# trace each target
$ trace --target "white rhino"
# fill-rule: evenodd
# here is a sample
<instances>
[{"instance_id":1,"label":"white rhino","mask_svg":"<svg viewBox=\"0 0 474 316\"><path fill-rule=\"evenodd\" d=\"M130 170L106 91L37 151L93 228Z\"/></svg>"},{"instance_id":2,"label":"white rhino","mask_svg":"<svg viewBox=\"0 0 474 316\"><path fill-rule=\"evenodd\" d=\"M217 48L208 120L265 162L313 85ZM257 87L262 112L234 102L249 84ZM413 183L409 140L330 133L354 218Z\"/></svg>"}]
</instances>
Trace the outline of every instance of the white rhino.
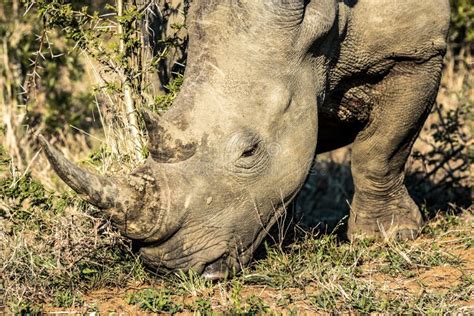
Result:
<instances>
[{"instance_id":1,"label":"white rhino","mask_svg":"<svg viewBox=\"0 0 474 316\"><path fill-rule=\"evenodd\" d=\"M193 269L211 279L217 279L247 263L256 247L304 183L315 154L353 143L352 171L355 188L347 234L351 238L360 235L409 239L416 237L422 224L421 213L404 186L404 167L413 144L433 104L439 86L443 57L445 53L450 11L448 0L344 0L193 0L188 19L189 45L187 65L183 87L172 108L162 116L143 113L149 135L150 158L127 178L102 177L81 169L68 161L45 142L46 153L54 169L65 182L89 202L105 210L122 234L140 242L140 254L150 266L172 269Z\"/></svg>"}]
</instances>

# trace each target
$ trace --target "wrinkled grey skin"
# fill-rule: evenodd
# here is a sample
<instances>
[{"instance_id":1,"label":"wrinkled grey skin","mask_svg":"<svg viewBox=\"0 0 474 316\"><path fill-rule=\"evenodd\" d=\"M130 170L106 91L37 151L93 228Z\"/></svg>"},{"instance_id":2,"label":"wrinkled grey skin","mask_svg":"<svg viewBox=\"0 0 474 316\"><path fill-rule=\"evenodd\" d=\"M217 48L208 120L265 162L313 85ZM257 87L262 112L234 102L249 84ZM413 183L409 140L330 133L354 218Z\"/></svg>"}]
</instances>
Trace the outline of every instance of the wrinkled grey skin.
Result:
<instances>
[{"instance_id":1,"label":"wrinkled grey skin","mask_svg":"<svg viewBox=\"0 0 474 316\"><path fill-rule=\"evenodd\" d=\"M190 42L188 62L183 87L171 110L161 117L148 113L143 113L150 137L149 147L151 155L144 165L126 179L103 178L80 169L67 161L45 142L46 153L59 176L89 202L105 210L124 235L141 242L140 254L150 266L172 269L192 269L212 279L222 278L227 271L238 270L250 260L253 251L304 183L315 154L353 143L352 170L355 187L348 232L350 239L360 235L408 239L415 238L422 224L420 212L404 186L404 166L414 141L434 102L438 87L448 28L449 10L448 0L401 0L397 1L375 0L344 1L324 0L195 1L191 5L188 23Z\"/></svg>"}]
</instances>

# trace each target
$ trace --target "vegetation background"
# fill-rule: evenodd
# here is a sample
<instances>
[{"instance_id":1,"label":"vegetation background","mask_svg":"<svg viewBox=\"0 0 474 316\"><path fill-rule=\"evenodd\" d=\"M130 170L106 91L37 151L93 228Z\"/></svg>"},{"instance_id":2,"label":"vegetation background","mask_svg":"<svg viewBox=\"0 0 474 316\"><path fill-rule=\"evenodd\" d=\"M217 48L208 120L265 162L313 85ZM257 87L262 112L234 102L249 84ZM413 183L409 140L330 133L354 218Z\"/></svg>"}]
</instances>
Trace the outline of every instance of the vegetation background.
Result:
<instances>
[{"instance_id":1,"label":"vegetation background","mask_svg":"<svg viewBox=\"0 0 474 316\"><path fill-rule=\"evenodd\" d=\"M384 243L368 240L351 245L330 232L346 214L353 189L349 166L350 147L318 157L309 179L295 205L293 215L282 221L262 248L262 255L233 280L212 284L193 274L156 275L144 268L129 241L122 239L99 211L81 201L54 174L40 151L37 136L42 132L69 158L100 173L127 173L146 157L146 138L139 113L141 107L160 112L169 108L180 87L185 66L187 44L185 18L188 3L173 0L133 1L0 0L0 100L2 123L0 130L0 309L27 314L56 311L137 313L141 311L172 313L192 312L206 314L219 311L246 313L277 312L297 313L350 312L473 312L474 281L473 223L471 185L473 87L474 7L470 0L451 1L452 25L442 84L437 102L417 142L408 166L407 184L429 221L420 239L412 243Z\"/></svg>"}]
</instances>

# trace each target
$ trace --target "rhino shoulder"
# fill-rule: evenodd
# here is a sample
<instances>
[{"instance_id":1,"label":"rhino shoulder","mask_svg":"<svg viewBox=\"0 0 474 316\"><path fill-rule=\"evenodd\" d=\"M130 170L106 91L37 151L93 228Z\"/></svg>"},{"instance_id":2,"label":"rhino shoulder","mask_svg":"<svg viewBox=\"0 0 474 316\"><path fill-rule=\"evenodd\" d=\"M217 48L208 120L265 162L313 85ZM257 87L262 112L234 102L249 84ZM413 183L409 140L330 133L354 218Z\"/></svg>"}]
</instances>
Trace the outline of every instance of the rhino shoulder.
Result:
<instances>
[{"instance_id":1,"label":"rhino shoulder","mask_svg":"<svg viewBox=\"0 0 474 316\"><path fill-rule=\"evenodd\" d=\"M360 48L362 52L372 53L377 52L378 57L382 58L392 56L409 56L415 59L428 59L445 51L447 43L447 36L449 28L450 8L448 0L432 0L428 1L410 0L358 0L353 2L349 21L352 38Z\"/></svg>"}]
</instances>

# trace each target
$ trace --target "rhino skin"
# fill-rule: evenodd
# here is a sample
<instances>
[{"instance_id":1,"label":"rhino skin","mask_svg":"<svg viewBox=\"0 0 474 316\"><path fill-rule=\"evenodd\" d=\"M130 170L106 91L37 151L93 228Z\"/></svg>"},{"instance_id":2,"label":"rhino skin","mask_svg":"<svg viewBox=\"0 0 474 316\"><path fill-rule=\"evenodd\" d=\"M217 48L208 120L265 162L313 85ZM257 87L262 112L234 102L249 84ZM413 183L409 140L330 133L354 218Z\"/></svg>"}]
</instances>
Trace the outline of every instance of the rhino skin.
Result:
<instances>
[{"instance_id":1,"label":"rhino skin","mask_svg":"<svg viewBox=\"0 0 474 316\"><path fill-rule=\"evenodd\" d=\"M355 187L347 233L351 239L361 236L408 239L416 238L423 223L421 213L404 186L404 167L414 142L435 100L440 80L443 58L446 48L450 9L448 0L358 0L269 0L249 1L239 0L215 1L193 0L188 15L189 48L184 83L173 107L161 116L145 112L143 116L148 131L150 156L144 165L125 178L102 177L81 169L66 160L43 139L45 151L52 166L61 178L87 201L104 210L124 236L139 241L141 257L152 268L193 270L211 279L218 279L238 270L250 260L255 249L303 185L316 154L353 143L351 168Z\"/></svg>"}]
</instances>

